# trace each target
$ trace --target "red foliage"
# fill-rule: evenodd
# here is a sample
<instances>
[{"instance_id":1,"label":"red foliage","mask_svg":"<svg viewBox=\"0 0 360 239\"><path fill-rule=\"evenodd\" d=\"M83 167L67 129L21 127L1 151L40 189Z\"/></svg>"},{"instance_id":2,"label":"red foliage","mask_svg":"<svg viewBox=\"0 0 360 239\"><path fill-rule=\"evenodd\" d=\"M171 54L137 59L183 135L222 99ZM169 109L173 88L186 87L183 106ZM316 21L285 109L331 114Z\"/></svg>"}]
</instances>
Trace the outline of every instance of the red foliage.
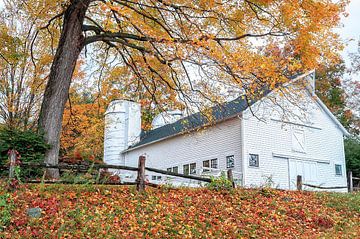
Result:
<instances>
[{"instance_id":1,"label":"red foliage","mask_svg":"<svg viewBox=\"0 0 360 239\"><path fill-rule=\"evenodd\" d=\"M360 215L359 211L346 207L348 201L341 201L339 205L344 208L338 209L327 206L329 200L334 200L330 194L317 194L286 191L268 190L266 194L261 190L253 189L238 189L231 192L218 192L203 188L197 189L172 189L166 188L156 189L148 188L145 193L137 193L133 187L116 186L36 185L25 186L11 194L11 200L15 206L12 214L11 224L0 234L1 238L117 238L150 238L357 238L360 230ZM27 218L26 209L32 207L40 207L43 211L41 218ZM106 170L104 174L108 176Z\"/></svg>"}]
</instances>

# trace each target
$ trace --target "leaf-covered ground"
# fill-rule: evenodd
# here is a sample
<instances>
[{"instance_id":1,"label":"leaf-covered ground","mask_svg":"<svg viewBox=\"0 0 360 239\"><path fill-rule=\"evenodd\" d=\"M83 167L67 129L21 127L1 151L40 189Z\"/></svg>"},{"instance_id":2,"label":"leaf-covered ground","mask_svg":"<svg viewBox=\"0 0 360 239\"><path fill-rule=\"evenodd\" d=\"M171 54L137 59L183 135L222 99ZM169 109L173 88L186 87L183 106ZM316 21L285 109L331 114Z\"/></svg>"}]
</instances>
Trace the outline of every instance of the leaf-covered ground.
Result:
<instances>
[{"instance_id":1,"label":"leaf-covered ground","mask_svg":"<svg viewBox=\"0 0 360 239\"><path fill-rule=\"evenodd\" d=\"M239 189L229 192L218 192L205 189L190 189L186 188L176 189L163 188L159 189L147 189L146 193L138 194L133 187L74 185L22 185L18 190L8 193L1 189L0 194L0 238L360 238L360 194L339 194L284 191L265 189ZM41 218L28 218L27 213L27 208L39 207L43 209Z\"/></svg>"}]
</instances>

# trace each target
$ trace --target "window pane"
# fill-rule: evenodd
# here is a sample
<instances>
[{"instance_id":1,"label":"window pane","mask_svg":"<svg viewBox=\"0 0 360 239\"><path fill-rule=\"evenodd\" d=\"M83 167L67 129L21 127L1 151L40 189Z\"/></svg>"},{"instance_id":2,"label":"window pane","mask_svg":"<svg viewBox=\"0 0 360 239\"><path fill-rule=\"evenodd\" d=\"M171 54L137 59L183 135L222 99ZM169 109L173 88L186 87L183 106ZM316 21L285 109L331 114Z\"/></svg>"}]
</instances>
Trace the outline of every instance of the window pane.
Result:
<instances>
[{"instance_id":1,"label":"window pane","mask_svg":"<svg viewBox=\"0 0 360 239\"><path fill-rule=\"evenodd\" d=\"M176 166L172 168L172 170L174 173L178 173L178 166Z\"/></svg>"},{"instance_id":2,"label":"window pane","mask_svg":"<svg viewBox=\"0 0 360 239\"><path fill-rule=\"evenodd\" d=\"M167 168L167 171L170 172L172 171L172 168Z\"/></svg>"},{"instance_id":3,"label":"window pane","mask_svg":"<svg viewBox=\"0 0 360 239\"><path fill-rule=\"evenodd\" d=\"M335 169L336 175L337 175L341 176L342 174L342 165L336 164L335 165Z\"/></svg>"},{"instance_id":4,"label":"window pane","mask_svg":"<svg viewBox=\"0 0 360 239\"><path fill-rule=\"evenodd\" d=\"M210 168L210 161L208 160L204 161L203 162L203 167L208 168ZM207 172L209 171L209 169L205 169L202 171Z\"/></svg>"},{"instance_id":5,"label":"window pane","mask_svg":"<svg viewBox=\"0 0 360 239\"><path fill-rule=\"evenodd\" d=\"M211 159L211 168L216 168L214 169L218 168L218 160L216 159Z\"/></svg>"},{"instance_id":6,"label":"window pane","mask_svg":"<svg viewBox=\"0 0 360 239\"><path fill-rule=\"evenodd\" d=\"M188 175L189 175L189 164L185 165L183 165L183 174Z\"/></svg>"},{"instance_id":7,"label":"window pane","mask_svg":"<svg viewBox=\"0 0 360 239\"><path fill-rule=\"evenodd\" d=\"M192 163L191 165L190 163L190 174L196 174L196 163Z\"/></svg>"},{"instance_id":8,"label":"window pane","mask_svg":"<svg viewBox=\"0 0 360 239\"><path fill-rule=\"evenodd\" d=\"M234 162L235 164L234 159L234 155L230 155L232 156L227 156L226 159L227 168L234 168Z\"/></svg>"},{"instance_id":9,"label":"window pane","mask_svg":"<svg viewBox=\"0 0 360 239\"><path fill-rule=\"evenodd\" d=\"M254 167L259 167L259 155L255 154L250 154L249 157L249 166Z\"/></svg>"}]
</instances>

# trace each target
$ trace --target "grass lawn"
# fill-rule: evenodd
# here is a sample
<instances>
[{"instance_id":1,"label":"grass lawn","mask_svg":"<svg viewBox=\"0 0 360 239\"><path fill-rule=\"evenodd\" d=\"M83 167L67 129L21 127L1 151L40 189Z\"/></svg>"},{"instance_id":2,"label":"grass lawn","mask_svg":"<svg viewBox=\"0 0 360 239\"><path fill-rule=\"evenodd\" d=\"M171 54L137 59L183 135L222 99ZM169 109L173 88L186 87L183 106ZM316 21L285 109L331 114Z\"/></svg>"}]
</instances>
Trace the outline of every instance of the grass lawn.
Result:
<instances>
[{"instance_id":1,"label":"grass lawn","mask_svg":"<svg viewBox=\"0 0 360 239\"><path fill-rule=\"evenodd\" d=\"M268 189L238 189L231 191L219 192L207 189L195 189L185 188L173 189L167 188L155 189L147 188L146 193L137 193L133 187L117 186L69 185L22 185L15 191L7 192L4 187L4 183L0 184L0 238L360 238L360 194L317 193L305 192L283 191ZM27 213L27 208L42 207L42 216L38 218L28 218Z\"/></svg>"}]
</instances>

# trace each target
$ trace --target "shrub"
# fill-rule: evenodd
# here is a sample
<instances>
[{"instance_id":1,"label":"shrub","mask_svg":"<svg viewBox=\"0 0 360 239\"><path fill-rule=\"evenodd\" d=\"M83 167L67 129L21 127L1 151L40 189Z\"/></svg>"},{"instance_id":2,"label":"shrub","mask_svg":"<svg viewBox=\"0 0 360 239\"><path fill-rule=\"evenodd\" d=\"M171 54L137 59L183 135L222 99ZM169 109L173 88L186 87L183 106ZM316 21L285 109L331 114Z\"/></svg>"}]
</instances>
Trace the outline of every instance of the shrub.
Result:
<instances>
[{"instance_id":1,"label":"shrub","mask_svg":"<svg viewBox=\"0 0 360 239\"><path fill-rule=\"evenodd\" d=\"M6 227L10 224L11 220L12 213L11 213L13 206L11 202L10 195L9 193L5 193L5 194L0 195L0 232L6 229Z\"/></svg>"},{"instance_id":2,"label":"shrub","mask_svg":"<svg viewBox=\"0 0 360 239\"><path fill-rule=\"evenodd\" d=\"M351 138L349 138L345 140L345 150L346 166L348 171L352 171L354 176L360 177L360 137L357 138L355 137Z\"/></svg>"},{"instance_id":3,"label":"shrub","mask_svg":"<svg viewBox=\"0 0 360 239\"><path fill-rule=\"evenodd\" d=\"M232 182L227 179L224 173L219 177L212 177L211 179L212 181L208 184L207 185L208 188L212 190L219 191L228 191L233 189L232 184Z\"/></svg>"},{"instance_id":4,"label":"shrub","mask_svg":"<svg viewBox=\"0 0 360 239\"><path fill-rule=\"evenodd\" d=\"M8 163L8 150L15 149L20 154L20 158L21 162L43 163L45 151L50 147L46 144L42 135L30 130L21 131L21 130L5 128L0 128L0 164L3 165ZM42 175L42 169L31 169L21 168L20 177L38 177Z\"/></svg>"}]
</instances>

